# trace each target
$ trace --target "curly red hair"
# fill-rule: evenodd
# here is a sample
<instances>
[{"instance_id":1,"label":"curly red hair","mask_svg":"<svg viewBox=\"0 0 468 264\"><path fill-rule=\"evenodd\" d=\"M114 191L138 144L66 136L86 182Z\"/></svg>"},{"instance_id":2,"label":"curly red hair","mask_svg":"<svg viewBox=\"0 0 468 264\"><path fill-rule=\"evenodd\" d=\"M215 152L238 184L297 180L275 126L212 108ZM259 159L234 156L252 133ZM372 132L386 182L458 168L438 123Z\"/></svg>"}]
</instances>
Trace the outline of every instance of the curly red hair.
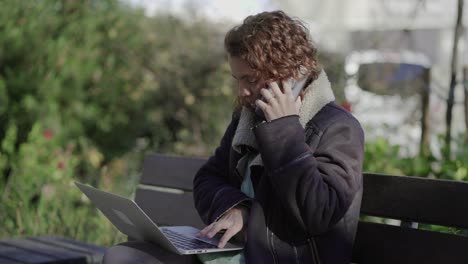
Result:
<instances>
[{"instance_id":1,"label":"curly red hair","mask_svg":"<svg viewBox=\"0 0 468 264\"><path fill-rule=\"evenodd\" d=\"M297 78L300 67L303 66L307 71L306 73L309 77L306 87L312 81L317 79L321 69L318 64L317 57L317 50L310 38L308 31L303 22L298 19L289 17L282 11L275 11L271 12L263 12L246 18L241 25L236 26L227 32L224 41L224 46L226 51L230 56L239 57L247 62L254 72L256 78L261 79L267 82L272 81L282 81L292 77Z\"/></svg>"}]
</instances>

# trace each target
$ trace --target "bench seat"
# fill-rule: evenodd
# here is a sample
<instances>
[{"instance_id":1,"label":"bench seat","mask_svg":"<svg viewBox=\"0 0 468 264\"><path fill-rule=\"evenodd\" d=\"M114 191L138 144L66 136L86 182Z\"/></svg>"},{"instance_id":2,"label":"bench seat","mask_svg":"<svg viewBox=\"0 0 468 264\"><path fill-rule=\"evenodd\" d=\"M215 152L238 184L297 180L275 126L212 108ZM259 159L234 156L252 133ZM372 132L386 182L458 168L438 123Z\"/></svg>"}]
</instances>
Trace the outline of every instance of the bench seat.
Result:
<instances>
[{"instance_id":1,"label":"bench seat","mask_svg":"<svg viewBox=\"0 0 468 264\"><path fill-rule=\"evenodd\" d=\"M88 264L101 263L106 247L93 245L57 236L41 236L37 237L31 237L12 239L0 240L0 263L5 264L32 263L49 263L60 264L64 263L71 264Z\"/></svg>"}]
</instances>

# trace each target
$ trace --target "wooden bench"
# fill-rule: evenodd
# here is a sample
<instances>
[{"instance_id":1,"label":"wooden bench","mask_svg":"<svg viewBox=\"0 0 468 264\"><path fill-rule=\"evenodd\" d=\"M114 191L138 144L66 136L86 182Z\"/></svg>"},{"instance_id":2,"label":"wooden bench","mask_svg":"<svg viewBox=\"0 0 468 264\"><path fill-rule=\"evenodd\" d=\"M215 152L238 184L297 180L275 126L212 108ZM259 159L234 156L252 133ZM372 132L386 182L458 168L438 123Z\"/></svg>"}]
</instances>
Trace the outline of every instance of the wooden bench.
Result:
<instances>
[{"instance_id":1,"label":"wooden bench","mask_svg":"<svg viewBox=\"0 0 468 264\"><path fill-rule=\"evenodd\" d=\"M400 226L360 221L358 228L352 259L354 263L423 263L427 264L436 263L468 263L468 237L461 235L436 232L418 229L418 223L464 228L468 228L468 182L439 180L405 176L395 176L364 173L364 190L361 211L362 215L373 216L401 220ZM135 200L144 211L160 225L192 225L200 228L204 226L195 209L192 196L192 180L197 170L205 163L206 159L156 154L152 154L145 157L142 174L136 193Z\"/></svg>"},{"instance_id":2,"label":"wooden bench","mask_svg":"<svg viewBox=\"0 0 468 264\"><path fill-rule=\"evenodd\" d=\"M5 264L32 263L47 263L62 264L60 263L74 264L101 263L106 248L104 247L92 245L69 239L55 236L40 236L38 237L31 237L14 239L0 240L0 263Z\"/></svg>"}]
</instances>

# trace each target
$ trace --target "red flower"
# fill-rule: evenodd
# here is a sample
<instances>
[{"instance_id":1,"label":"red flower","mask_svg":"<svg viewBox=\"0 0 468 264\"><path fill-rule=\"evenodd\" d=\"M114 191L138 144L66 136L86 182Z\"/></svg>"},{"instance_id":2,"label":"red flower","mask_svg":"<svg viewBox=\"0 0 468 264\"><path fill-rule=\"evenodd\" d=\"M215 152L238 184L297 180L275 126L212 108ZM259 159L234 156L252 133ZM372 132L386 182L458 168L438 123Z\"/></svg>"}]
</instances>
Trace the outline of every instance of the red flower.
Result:
<instances>
[{"instance_id":1,"label":"red flower","mask_svg":"<svg viewBox=\"0 0 468 264\"><path fill-rule=\"evenodd\" d=\"M63 170L65 167L65 165L63 161L59 161L57 164L57 168L61 170Z\"/></svg>"},{"instance_id":2,"label":"red flower","mask_svg":"<svg viewBox=\"0 0 468 264\"><path fill-rule=\"evenodd\" d=\"M43 132L43 137L48 140L51 140L54 136L54 132L50 129L45 129Z\"/></svg>"},{"instance_id":3,"label":"red flower","mask_svg":"<svg viewBox=\"0 0 468 264\"><path fill-rule=\"evenodd\" d=\"M345 102L341 104L342 107L348 111L351 112L351 104L347 102Z\"/></svg>"}]
</instances>

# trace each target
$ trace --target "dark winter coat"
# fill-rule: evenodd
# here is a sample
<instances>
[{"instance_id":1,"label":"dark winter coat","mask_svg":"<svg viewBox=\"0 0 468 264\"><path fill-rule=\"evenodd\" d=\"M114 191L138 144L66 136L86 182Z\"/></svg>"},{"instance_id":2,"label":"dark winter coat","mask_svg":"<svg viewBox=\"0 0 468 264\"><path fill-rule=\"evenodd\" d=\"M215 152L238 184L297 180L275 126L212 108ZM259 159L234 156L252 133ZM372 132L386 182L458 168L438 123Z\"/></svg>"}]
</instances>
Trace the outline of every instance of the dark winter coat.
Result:
<instances>
[{"instance_id":1,"label":"dark winter coat","mask_svg":"<svg viewBox=\"0 0 468 264\"><path fill-rule=\"evenodd\" d=\"M364 142L364 134L358 121L347 111L333 102L328 102L303 127L297 115L283 117L252 128L261 162L251 167L251 177L255 192L255 198L251 199L239 190L243 179L236 164L246 151L253 151L250 146L233 149L233 140L239 123L240 113L236 111L223 137L219 147L195 176L193 192L196 207L202 219L207 225L217 220L229 209L241 203L251 208L246 228L246 238L244 251L246 263L349 263L358 221L362 192L362 166Z\"/></svg>"}]
</instances>

